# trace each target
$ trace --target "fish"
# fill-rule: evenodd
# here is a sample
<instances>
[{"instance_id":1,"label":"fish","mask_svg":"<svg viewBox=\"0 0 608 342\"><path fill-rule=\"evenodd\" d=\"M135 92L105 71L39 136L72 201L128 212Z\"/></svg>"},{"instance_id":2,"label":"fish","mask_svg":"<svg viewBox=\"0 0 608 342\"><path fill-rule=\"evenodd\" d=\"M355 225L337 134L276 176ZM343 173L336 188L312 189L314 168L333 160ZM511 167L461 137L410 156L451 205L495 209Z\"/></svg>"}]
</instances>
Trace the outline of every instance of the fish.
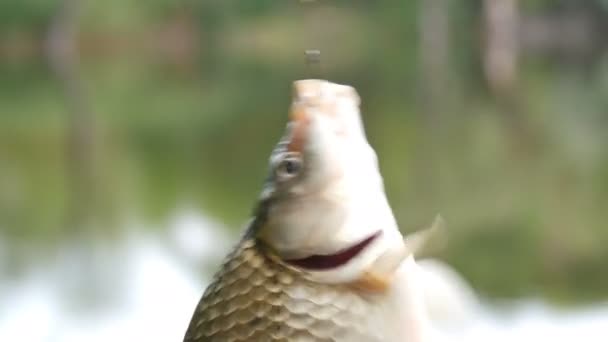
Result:
<instances>
[{"instance_id":1,"label":"fish","mask_svg":"<svg viewBox=\"0 0 608 342\"><path fill-rule=\"evenodd\" d=\"M269 158L269 170L251 220L235 247L226 257L196 307L184 337L184 342L289 341L356 341L413 342L429 340L429 322L414 256L443 222L439 217L430 229L404 238L399 229L386 195L376 153L367 140L360 111L360 98L354 87L316 79L294 81L289 117L285 131Z\"/></svg>"}]
</instances>

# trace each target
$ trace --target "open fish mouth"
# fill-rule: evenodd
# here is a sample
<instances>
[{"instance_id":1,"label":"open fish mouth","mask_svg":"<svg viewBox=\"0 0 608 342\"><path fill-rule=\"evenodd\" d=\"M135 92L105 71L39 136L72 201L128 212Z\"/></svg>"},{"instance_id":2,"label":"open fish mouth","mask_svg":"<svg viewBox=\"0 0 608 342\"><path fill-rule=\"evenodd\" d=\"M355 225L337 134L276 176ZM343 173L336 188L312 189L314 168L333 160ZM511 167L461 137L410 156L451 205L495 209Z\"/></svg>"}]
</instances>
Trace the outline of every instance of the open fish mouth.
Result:
<instances>
[{"instance_id":1,"label":"open fish mouth","mask_svg":"<svg viewBox=\"0 0 608 342\"><path fill-rule=\"evenodd\" d=\"M296 259L290 259L284 261L293 266L309 270L313 270L317 271L333 269L341 266L347 263L358 255L382 234L382 230L377 232L358 243L352 246L333 254L319 255L312 255L304 258Z\"/></svg>"}]
</instances>

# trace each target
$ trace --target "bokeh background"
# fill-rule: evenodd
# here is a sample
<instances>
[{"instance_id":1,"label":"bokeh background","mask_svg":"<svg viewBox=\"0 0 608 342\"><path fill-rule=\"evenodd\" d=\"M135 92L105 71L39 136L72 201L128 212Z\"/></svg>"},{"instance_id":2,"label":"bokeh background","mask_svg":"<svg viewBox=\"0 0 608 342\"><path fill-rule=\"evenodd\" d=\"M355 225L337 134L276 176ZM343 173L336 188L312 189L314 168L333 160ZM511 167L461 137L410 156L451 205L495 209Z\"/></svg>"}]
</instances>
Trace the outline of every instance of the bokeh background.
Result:
<instances>
[{"instance_id":1,"label":"bokeh background","mask_svg":"<svg viewBox=\"0 0 608 342\"><path fill-rule=\"evenodd\" d=\"M533 339L537 337L578 338L584 333L608 334L608 1L600 0L418 0L320 0L316 1L224 0L117 0L95 1L61 0L0 0L0 339L4 341L180 341L195 305L215 267L237 237L250 214L265 175L267 157L285 124L293 79L320 77L355 86L360 93L368 137L379 156L389 199L405 234L428 225L438 212L447 220L449 243L433 255L451 265L475 291L475 301L462 283L451 294L460 318L470 315L468 333L461 322L449 334L470 340ZM319 65L307 65L303 55L308 48L322 51Z\"/></svg>"}]
</instances>

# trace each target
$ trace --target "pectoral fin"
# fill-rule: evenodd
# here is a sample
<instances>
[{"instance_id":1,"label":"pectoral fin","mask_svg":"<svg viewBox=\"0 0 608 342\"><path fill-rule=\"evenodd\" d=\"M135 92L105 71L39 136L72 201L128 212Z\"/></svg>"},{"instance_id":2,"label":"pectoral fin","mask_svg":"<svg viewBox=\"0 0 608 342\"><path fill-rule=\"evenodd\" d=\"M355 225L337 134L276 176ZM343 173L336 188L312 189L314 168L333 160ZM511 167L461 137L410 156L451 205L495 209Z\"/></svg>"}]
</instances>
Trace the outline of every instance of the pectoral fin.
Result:
<instances>
[{"instance_id":1,"label":"pectoral fin","mask_svg":"<svg viewBox=\"0 0 608 342\"><path fill-rule=\"evenodd\" d=\"M447 238L447 234L444 220L441 215L437 215L434 220L431 226L422 230L416 232L405 237L404 241L406 248L412 254L418 257L422 255L427 254L435 250L440 249L446 244Z\"/></svg>"},{"instance_id":2,"label":"pectoral fin","mask_svg":"<svg viewBox=\"0 0 608 342\"><path fill-rule=\"evenodd\" d=\"M372 292L383 292L387 290L391 284L395 273L398 268L405 259L411 255L418 255L445 243L445 220L438 214L430 227L416 232L404 238L404 242L398 250L390 250L381 255L363 274L360 278L356 280L352 285L356 288Z\"/></svg>"}]
</instances>

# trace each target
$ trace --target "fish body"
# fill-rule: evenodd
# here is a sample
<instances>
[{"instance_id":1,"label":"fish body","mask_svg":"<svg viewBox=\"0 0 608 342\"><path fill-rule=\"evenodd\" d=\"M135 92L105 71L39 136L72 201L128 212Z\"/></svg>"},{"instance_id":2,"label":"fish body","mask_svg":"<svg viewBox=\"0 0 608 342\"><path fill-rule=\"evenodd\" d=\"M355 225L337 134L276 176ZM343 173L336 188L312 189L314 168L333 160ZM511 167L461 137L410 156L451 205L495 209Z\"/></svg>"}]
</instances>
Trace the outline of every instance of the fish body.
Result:
<instances>
[{"instance_id":1,"label":"fish body","mask_svg":"<svg viewBox=\"0 0 608 342\"><path fill-rule=\"evenodd\" d=\"M244 239L229 258L206 291L197 309L197 318L193 321L185 341L318 341L383 341L380 331L367 329L366 318L374 300L373 296L362 295L344 285L319 284L308 279L299 271L268 257L254 239Z\"/></svg>"},{"instance_id":2,"label":"fish body","mask_svg":"<svg viewBox=\"0 0 608 342\"><path fill-rule=\"evenodd\" d=\"M417 319L405 312L407 299L397 290L379 293L362 290L350 284L323 284L310 279L303 272L274 258L255 239L244 237L227 258L207 289L197 307L184 341L189 342L209 341L214 342L259 341L376 341L380 342L403 341L400 336L412 336L412 341L420 341L424 322L408 332L403 330L398 319ZM413 260L409 260L406 267L414 272ZM403 279L403 286L408 281ZM404 320L401 325L408 325ZM417 301L416 297L409 300Z\"/></svg>"},{"instance_id":3,"label":"fish body","mask_svg":"<svg viewBox=\"0 0 608 342\"><path fill-rule=\"evenodd\" d=\"M216 341L221 342L252 341L354 341L417 342L426 340L427 323L420 286L417 280L417 268L411 251L399 231L385 195L375 153L366 140L359 114L359 98L354 88L319 80L305 80L294 83L294 98L286 131L270 158L270 174L262 192L254 217L243 237L226 259L205 291L195 311L185 336L184 342Z\"/></svg>"}]
</instances>

